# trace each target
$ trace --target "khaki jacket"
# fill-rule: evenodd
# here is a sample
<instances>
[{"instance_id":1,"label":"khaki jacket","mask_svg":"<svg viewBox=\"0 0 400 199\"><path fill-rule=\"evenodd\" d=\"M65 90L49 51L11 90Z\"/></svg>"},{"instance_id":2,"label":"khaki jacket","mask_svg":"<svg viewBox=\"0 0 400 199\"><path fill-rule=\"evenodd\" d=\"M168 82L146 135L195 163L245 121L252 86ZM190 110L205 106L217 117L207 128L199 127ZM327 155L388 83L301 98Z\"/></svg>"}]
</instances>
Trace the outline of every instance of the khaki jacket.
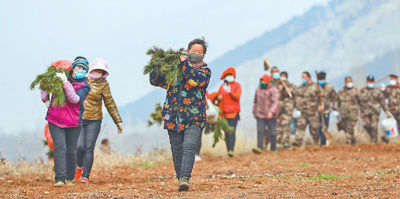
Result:
<instances>
[{"instance_id":1,"label":"khaki jacket","mask_svg":"<svg viewBox=\"0 0 400 199\"><path fill-rule=\"evenodd\" d=\"M102 103L104 100L104 103L115 124L122 123L122 119L121 118L117 107L111 93L109 85L105 77L100 79L89 82L91 89L86 100L85 99L84 105L85 111L84 109L83 120L103 120L102 107Z\"/></svg>"}]
</instances>

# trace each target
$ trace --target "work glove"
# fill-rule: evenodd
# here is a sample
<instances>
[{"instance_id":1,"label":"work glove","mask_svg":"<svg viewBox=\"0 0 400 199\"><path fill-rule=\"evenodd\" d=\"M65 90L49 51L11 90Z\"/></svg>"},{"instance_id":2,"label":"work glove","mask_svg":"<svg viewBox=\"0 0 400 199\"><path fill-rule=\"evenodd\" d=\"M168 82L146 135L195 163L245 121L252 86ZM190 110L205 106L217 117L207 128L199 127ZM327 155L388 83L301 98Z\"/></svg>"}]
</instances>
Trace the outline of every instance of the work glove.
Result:
<instances>
[{"instance_id":1,"label":"work glove","mask_svg":"<svg viewBox=\"0 0 400 199\"><path fill-rule=\"evenodd\" d=\"M123 130L123 123L121 122L122 123L118 123L117 126L118 130L118 134L122 134Z\"/></svg>"},{"instance_id":2,"label":"work glove","mask_svg":"<svg viewBox=\"0 0 400 199\"><path fill-rule=\"evenodd\" d=\"M295 118L299 118L297 117L301 116L301 112L299 110L295 109L293 112L293 117Z\"/></svg>"},{"instance_id":3,"label":"work glove","mask_svg":"<svg viewBox=\"0 0 400 199\"><path fill-rule=\"evenodd\" d=\"M65 74L63 73L56 73L55 75L61 79L64 85L66 82L68 82L68 80Z\"/></svg>"},{"instance_id":4,"label":"work glove","mask_svg":"<svg viewBox=\"0 0 400 199\"><path fill-rule=\"evenodd\" d=\"M50 101L48 100L44 102L44 103L47 109L48 107L49 109L50 103Z\"/></svg>"},{"instance_id":5,"label":"work glove","mask_svg":"<svg viewBox=\"0 0 400 199\"><path fill-rule=\"evenodd\" d=\"M383 83L379 85L381 86L380 87L382 91L385 91L386 87L387 86Z\"/></svg>"},{"instance_id":6,"label":"work glove","mask_svg":"<svg viewBox=\"0 0 400 199\"><path fill-rule=\"evenodd\" d=\"M229 84L225 84L224 83L223 88L227 93L230 93L231 92L231 88L230 88Z\"/></svg>"}]
</instances>

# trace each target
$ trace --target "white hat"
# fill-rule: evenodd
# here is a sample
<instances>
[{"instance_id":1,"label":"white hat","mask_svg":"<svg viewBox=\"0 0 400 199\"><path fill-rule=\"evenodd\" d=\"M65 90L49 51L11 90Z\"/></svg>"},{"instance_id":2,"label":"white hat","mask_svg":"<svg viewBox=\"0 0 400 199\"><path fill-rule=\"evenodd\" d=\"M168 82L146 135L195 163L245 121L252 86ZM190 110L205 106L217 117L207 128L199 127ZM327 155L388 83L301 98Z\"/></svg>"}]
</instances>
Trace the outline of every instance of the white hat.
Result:
<instances>
[{"instance_id":1,"label":"white hat","mask_svg":"<svg viewBox=\"0 0 400 199\"><path fill-rule=\"evenodd\" d=\"M103 77L108 77L109 73L108 69L108 65L106 61L100 58L96 58L92 63L92 64L89 69L88 74L94 70L95 70L99 69L104 71Z\"/></svg>"}]
</instances>

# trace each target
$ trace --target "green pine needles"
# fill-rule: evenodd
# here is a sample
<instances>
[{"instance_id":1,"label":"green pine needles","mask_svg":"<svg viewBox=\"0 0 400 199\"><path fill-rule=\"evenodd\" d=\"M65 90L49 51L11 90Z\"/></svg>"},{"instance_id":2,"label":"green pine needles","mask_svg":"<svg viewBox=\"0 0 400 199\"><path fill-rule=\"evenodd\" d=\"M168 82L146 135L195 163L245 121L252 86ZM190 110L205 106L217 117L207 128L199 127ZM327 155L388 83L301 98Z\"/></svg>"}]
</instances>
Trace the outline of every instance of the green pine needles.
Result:
<instances>
[{"instance_id":1,"label":"green pine needles","mask_svg":"<svg viewBox=\"0 0 400 199\"><path fill-rule=\"evenodd\" d=\"M207 124L204 131L206 134L213 133L214 133L213 138L214 136L214 141L212 147L216 147L215 146L219 141L223 139L223 133L221 132L225 132L230 134L234 132L234 127L230 126L227 119L225 118L219 117L217 123L213 124Z\"/></svg>"},{"instance_id":2,"label":"green pine needles","mask_svg":"<svg viewBox=\"0 0 400 199\"><path fill-rule=\"evenodd\" d=\"M60 78L56 76L56 73L61 72L65 73L67 77L69 72L69 71L65 69L59 68L61 69L57 69L54 67L50 66L46 72L37 76L35 80L31 83L30 88L32 91L39 83L39 88L42 90L46 91L54 97L53 103L52 105L56 107L62 107L65 105L66 97L62 87L63 86L63 82Z\"/></svg>"},{"instance_id":3,"label":"green pine needles","mask_svg":"<svg viewBox=\"0 0 400 199\"><path fill-rule=\"evenodd\" d=\"M183 74L180 67L178 67L180 63L180 56L185 54L184 48L180 48L179 50L172 50L174 49L165 50L158 47L154 47L149 49L146 54L151 56L149 63L145 66L144 71L144 75L154 72L160 76L165 78L167 86L168 85L176 86L178 80L183 80Z\"/></svg>"},{"instance_id":4,"label":"green pine needles","mask_svg":"<svg viewBox=\"0 0 400 199\"><path fill-rule=\"evenodd\" d=\"M155 124L161 125L162 121L162 110L163 108L160 103L156 103L155 105L155 109L153 111L150 115L150 120L148 122L148 127L150 127Z\"/></svg>"}]
</instances>

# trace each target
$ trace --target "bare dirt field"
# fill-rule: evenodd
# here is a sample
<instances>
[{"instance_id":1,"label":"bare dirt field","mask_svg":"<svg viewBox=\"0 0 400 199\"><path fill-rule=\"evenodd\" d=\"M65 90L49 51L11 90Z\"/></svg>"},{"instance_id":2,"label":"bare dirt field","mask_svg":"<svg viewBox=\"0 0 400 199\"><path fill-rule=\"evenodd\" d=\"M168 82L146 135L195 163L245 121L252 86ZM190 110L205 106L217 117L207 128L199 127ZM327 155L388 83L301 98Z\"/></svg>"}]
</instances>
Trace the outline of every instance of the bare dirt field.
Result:
<instances>
[{"instance_id":1,"label":"bare dirt field","mask_svg":"<svg viewBox=\"0 0 400 199\"><path fill-rule=\"evenodd\" d=\"M50 169L46 172L35 174L27 173L23 175L3 174L0 178L0 198L351 198L400 198L400 144L379 144L377 145L365 145L351 146L339 145L323 147L311 147L283 150L279 152L265 152L260 155L250 153L238 155L233 158L204 155L202 161L196 162L191 183L191 188L188 192L182 193L177 192L177 181L174 177L173 165L170 159L157 162L144 162L137 164L119 166L115 165L109 168L95 167L93 171L90 184L82 184L78 183L73 187L53 188L53 174Z\"/></svg>"}]
</instances>

